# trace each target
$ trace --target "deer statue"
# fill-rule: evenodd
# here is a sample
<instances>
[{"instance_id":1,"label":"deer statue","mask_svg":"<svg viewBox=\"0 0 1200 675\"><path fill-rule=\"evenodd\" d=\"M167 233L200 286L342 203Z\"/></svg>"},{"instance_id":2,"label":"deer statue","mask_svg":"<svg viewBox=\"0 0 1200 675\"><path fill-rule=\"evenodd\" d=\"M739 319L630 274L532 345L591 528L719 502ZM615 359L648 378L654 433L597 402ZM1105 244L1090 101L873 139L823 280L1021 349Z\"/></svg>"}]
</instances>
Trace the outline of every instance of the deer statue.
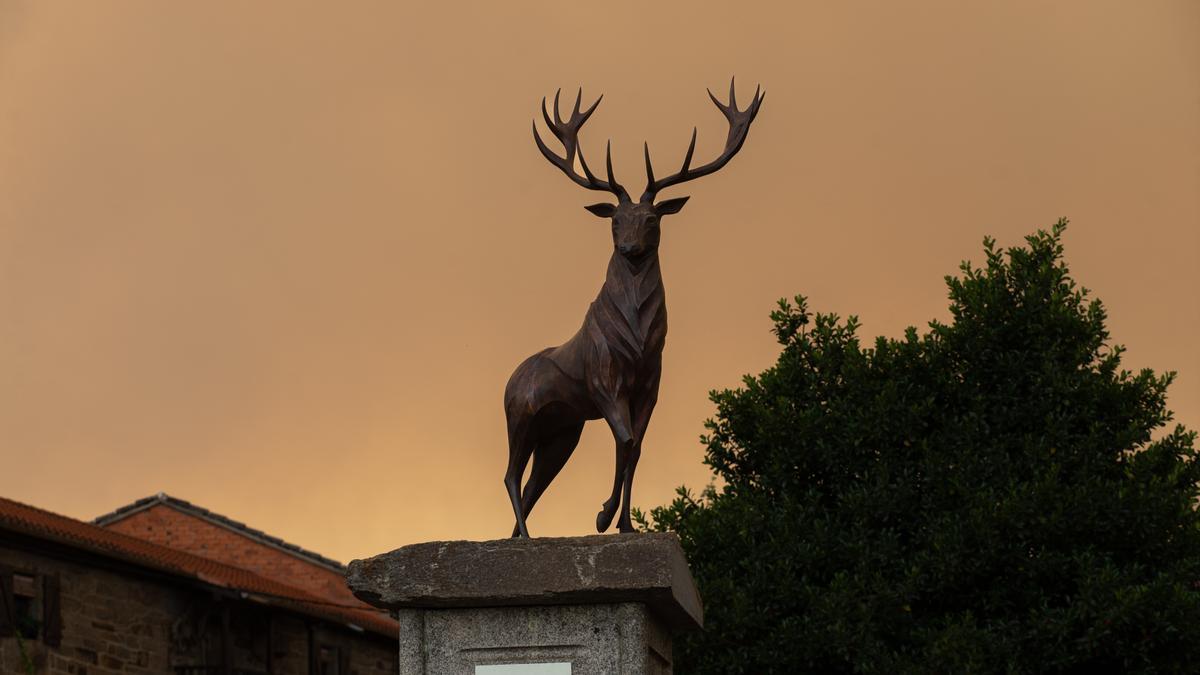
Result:
<instances>
[{"instance_id":1,"label":"deer statue","mask_svg":"<svg viewBox=\"0 0 1200 675\"><path fill-rule=\"evenodd\" d=\"M509 441L509 461L504 481L517 520L512 536L529 537L526 520L535 504L576 448L585 421L604 418L616 441L616 465L612 491L596 518L597 532L606 532L620 506L619 532L634 532L630 512L632 483L648 424L657 400L667 323L664 292L659 264L660 218L678 213L689 198L685 196L654 202L659 191L720 170L741 148L766 94L757 90L746 110L738 109L732 80L727 106L709 92L710 97L726 118L729 126L725 148L715 160L694 169L691 165L696 142L695 127L680 172L655 179L647 143L644 147L648 185L636 203L613 176L611 142L606 149L607 180L598 179L587 166L577 137L580 129L600 103L602 96L585 111L580 112L581 89L569 119L564 122L559 115L559 94L555 95L553 120L542 99L542 115L549 130L561 142L566 156L559 156L545 145L534 123L534 140L547 160L583 188L614 193L618 203L600 203L584 207L596 216L611 219L613 250L604 284L591 304L577 333L562 345L545 349L524 360L510 377L503 395ZM521 481L531 457L533 464L523 490ZM577 156L582 175L575 170Z\"/></svg>"}]
</instances>

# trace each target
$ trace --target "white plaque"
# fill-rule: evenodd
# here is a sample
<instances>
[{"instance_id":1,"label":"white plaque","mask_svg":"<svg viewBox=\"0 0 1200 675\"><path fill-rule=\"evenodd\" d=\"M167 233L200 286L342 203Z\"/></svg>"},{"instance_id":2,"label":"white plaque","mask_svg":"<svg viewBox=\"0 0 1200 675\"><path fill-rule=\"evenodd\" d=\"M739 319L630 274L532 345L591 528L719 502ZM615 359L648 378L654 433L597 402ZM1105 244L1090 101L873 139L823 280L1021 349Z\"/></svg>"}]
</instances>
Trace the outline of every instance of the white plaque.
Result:
<instances>
[{"instance_id":1,"label":"white plaque","mask_svg":"<svg viewBox=\"0 0 1200 675\"><path fill-rule=\"evenodd\" d=\"M572 675L571 663L561 663L508 664L500 665L475 665L474 675Z\"/></svg>"}]
</instances>

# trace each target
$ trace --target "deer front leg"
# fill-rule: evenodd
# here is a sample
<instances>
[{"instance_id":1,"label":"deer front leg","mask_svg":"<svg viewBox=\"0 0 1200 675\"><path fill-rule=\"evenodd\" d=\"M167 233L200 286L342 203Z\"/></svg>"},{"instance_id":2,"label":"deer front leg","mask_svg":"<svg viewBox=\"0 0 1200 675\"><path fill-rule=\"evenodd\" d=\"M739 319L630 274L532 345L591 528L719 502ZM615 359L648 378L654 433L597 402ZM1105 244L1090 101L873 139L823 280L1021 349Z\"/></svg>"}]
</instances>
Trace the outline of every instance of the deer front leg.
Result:
<instances>
[{"instance_id":1,"label":"deer front leg","mask_svg":"<svg viewBox=\"0 0 1200 675\"><path fill-rule=\"evenodd\" d=\"M627 400L623 398L612 401L602 408L601 413L608 424L615 440L615 467L613 488L609 498L602 506L602 510L598 513L596 524L598 532L603 533L609 528L620 504L620 492L630 451L635 443Z\"/></svg>"},{"instance_id":2,"label":"deer front leg","mask_svg":"<svg viewBox=\"0 0 1200 675\"><path fill-rule=\"evenodd\" d=\"M652 413L657 401L660 377L660 372L656 372L640 396L636 398L632 411L634 441L627 455L622 479L624 489L620 519L618 521L618 530L623 533L634 532L631 516L631 496L633 479L641 452L642 444Z\"/></svg>"}]
</instances>

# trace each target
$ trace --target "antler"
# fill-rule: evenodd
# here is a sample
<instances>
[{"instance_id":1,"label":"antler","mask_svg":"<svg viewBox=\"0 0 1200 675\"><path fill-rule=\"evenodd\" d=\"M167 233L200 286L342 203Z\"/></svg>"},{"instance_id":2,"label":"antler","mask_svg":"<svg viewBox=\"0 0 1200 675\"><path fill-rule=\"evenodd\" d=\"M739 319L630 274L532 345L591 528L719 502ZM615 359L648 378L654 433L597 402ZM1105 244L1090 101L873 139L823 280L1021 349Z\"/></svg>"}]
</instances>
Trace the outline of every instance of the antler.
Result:
<instances>
[{"instance_id":1,"label":"antler","mask_svg":"<svg viewBox=\"0 0 1200 675\"><path fill-rule=\"evenodd\" d=\"M542 115L547 126L564 147L566 156L560 157L549 149L541 138L534 122L533 129L534 137L539 149L547 160L564 172L572 181L588 189L609 191L616 195L620 200L629 201L628 192L614 179L611 157L611 140L606 147L606 159L607 181L601 180L592 174L584 158L582 150L578 143L578 132L602 100L603 95L584 112L579 112L582 93L580 89L570 117L565 123L559 116L559 95L561 90L556 91L554 99L554 116L552 120L546 109L546 98L542 99ZM576 152L585 176L578 175L573 166Z\"/></svg>"},{"instance_id":2,"label":"antler","mask_svg":"<svg viewBox=\"0 0 1200 675\"><path fill-rule=\"evenodd\" d=\"M736 103L734 80L731 79L728 105L723 105L709 90L708 95L728 120L729 128L725 149L716 159L709 163L694 169L689 168L692 160L698 131L694 126L692 138L680 171L655 181L647 142L645 146L646 169L648 180L646 189L641 198L643 202L652 201L658 192L668 187L698 178L715 172L724 166L740 149L746 138L750 126L757 114L765 97L765 92L756 87L755 97L745 110L739 111Z\"/></svg>"}]
</instances>

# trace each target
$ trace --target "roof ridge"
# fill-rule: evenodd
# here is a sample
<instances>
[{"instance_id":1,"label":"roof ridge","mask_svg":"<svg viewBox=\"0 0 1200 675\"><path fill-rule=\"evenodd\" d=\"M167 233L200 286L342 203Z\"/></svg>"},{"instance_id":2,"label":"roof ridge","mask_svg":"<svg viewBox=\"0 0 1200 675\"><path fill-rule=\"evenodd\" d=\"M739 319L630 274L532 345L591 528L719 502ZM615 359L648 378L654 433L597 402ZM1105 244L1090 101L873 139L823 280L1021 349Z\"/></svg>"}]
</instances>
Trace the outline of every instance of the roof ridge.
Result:
<instances>
[{"instance_id":1,"label":"roof ridge","mask_svg":"<svg viewBox=\"0 0 1200 675\"><path fill-rule=\"evenodd\" d=\"M269 534L264 531L182 499L161 491L153 495L142 498L93 519L91 523L103 527L158 504L170 506L184 512L190 513L267 544L281 549L286 552L333 569L344 574L346 570L346 564Z\"/></svg>"}]
</instances>

